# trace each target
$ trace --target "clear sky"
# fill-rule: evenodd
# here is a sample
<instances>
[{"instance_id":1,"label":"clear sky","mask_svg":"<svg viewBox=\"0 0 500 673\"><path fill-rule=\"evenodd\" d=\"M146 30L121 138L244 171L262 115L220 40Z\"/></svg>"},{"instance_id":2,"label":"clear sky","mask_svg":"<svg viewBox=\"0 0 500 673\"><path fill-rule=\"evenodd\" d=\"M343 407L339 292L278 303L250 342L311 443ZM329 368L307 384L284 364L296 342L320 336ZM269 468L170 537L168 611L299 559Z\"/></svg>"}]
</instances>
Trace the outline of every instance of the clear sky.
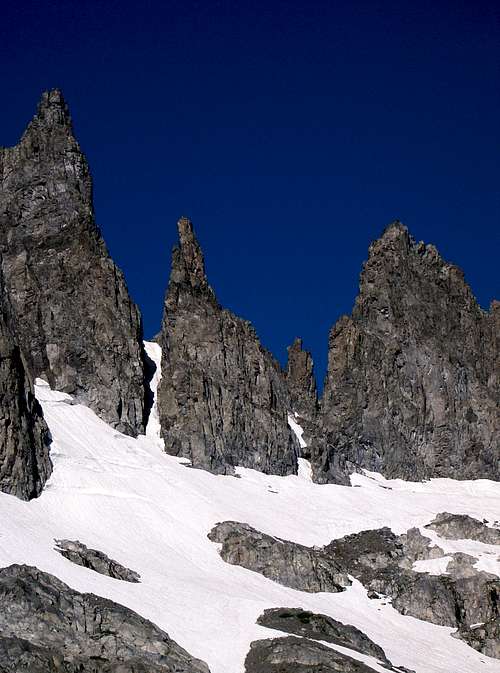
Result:
<instances>
[{"instance_id":1,"label":"clear sky","mask_svg":"<svg viewBox=\"0 0 500 673\"><path fill-rule=\"evenodd\" d=\"M131 293L143 312L146 337L158 331L178 216L190 216L204 250L209 278L222 304L253 322L264 344L284 363L287 345L298 335L313 353L320 382L325 372L328 330L342 313L350 312L369 243L395 218L405 222L416 239L434 243L445 258L461 266L483 308L499 295L500 221L499 198L499 11L494 2L386 1L195 1L156 2L98 1L30 2L3 2L0 17L0 145L14 145L31 116L43 89L61 87L70 105L76 132L94 173L96 216L112 254L125 273Z\"/></svg>"}]
</instances>

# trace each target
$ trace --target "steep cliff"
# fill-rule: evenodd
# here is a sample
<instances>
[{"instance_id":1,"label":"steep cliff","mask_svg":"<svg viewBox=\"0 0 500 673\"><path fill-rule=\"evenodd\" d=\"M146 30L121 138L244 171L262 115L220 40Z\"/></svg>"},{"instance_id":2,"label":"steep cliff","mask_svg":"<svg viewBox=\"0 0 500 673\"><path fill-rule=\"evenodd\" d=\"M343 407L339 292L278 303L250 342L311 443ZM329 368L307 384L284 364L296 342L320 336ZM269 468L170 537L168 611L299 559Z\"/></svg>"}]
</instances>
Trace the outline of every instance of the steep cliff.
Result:
<instances>
[{"instance_id":1,"label":"steep cliff","mask_svg":"<svg viewBox=\"0 0 500 673\"><path fill-rule=\"evenodd\" d=\"M322 427L327 447L319 447L314 456L314 474L317 481L345 481L347 473L358 467L381 472L386 476L417 480L436 477L499 479L500 435L499 413L498 304L489 315L479 307L459 268L444 261L433 246L415 242L401 223L395 222L387 228L382 237L371 245L368 259L361 274L360 289L352 315L342 317L330 332L328 369L322 401Z\"/></svg>"},{"instance_id":2,"label":"steep cliff","mask_svg":"<svg viewBox=\"0 0 500 673\"><path fill-rule=\"evenodd\" d=\"M13 329L10 306L4 290L4 285L0 272L0 491L28 500L39 495L52 469L49 454L49 431L44 421L41 408L34 396L32 381L26 371L24 360Z\"/></svg>"},{"instance_id":3,"label":"steep cliff","mask_svg":"<svg viewBox=\"0 0 500 673\"><path fill-rule=\"evenodd\" d=\"M144 387L142 329L139 312L129 296L122 273L111 260L94 219L92 200L92 183L87 163L74 136L68 108L59 89L43 93L37 114L29 124L18 145L0 151L0 242L5 280L14 310L17 331L31 374L46 379L53 387L76 396L78 400L90 406L106 421L121 431L134 435L144 428Z\"/></svg>"},{"instance_id":4,"label":"steep cliff","mask_svg":"<svg viewBox=\"0 0 500 673\"><path fill-rule=\"evenodd\" d=\"M296 338L291 346L288 347L288 357L286 377L291 398L293 411L301 417L309 419L314 418L317 412L318 402L313 360L311 354L302 348L302 339Z\"/></svg>"},{"instance_id":5,"label":"steep cliff","mask_svg":"<svg viewBox=\"0 0 500 673\"><path fill-rule=\"evenodd\" d=\"M231 473L234 466L240 465L269 473L282 474L295 473L297 466L297 446L287 424L287 412L292 408L284 374L269 352L264 349L250 323L237 317L219 305L205 274L203 255L189 220L181 217L178 224L180 246L174 249L170 280L166 296L160 341L162 348L162 379L159 391L159 415L167 452L191 459L193 466L219 473Z\"/></svg>"}]
</instances>

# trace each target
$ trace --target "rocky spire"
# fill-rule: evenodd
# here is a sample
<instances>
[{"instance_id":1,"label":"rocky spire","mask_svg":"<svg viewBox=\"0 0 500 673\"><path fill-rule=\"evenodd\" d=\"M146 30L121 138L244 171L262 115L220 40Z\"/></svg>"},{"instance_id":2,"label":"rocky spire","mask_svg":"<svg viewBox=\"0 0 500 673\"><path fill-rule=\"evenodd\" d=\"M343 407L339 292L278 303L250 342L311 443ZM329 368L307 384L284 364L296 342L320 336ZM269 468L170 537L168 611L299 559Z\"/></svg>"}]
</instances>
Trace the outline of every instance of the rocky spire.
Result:
<instances>
[{"instance_id":1,"label":"rocky spire","mask_svg":"<svg viewBox=\"0 0 500 673\"><path fill-rule=\"evenodd\" d=\"M71 119L68 107L61 91L57 88L44 92L38 105L37 120L42 124L50 127L63 126L72 129Z\"/></svg>"},{"instance_id":2,"label":"rocky spire","mask_svg":"<svg viewBox=\"0 0 500 673\"><path fill-rule=\"evenodd\" d=\"M239 465L277 474L288 474L296 471L298 446L287 425L287 414L291 404L283 372L270 353L263 348L251 324L237 317L219 305L205 275L203 256L189 220L182 217L178 224L179 244L173 254L171 275L166 297L162 328L159 340L162 347L162 375L158 402L161 426L167 452L191 459L193 466L219 473L231 473L234 467Z\"/></svg>"},{"instance_id":3,"label":"rocky spire","mask_svg":"<svg viewBox=\"0 0 500 673\"><path fill-rule=\"evenodd\" d=\"M129 297L122 273L111 260L93 215L92 182L87 162L74 136L68 108L60 91L56 89L43 94L37 114L28 126L18 145L0 152L0 247L3 254L2 266L15 317L18 334L30 374L46 379L54 387L71 394L90 406L105 420L124 433L136 434L144 428L145 407L142 329L139 312Z\"/></svg>"},{"instance_id":4,"label":"rocky spire","mask_svg":"<svg viewBox=\"0 0 500 673\"><path fill-rule=\"evenodd\" d=\"M196 295L203 295L207 301L217 305L215 295L208 283L205 270L204 257L200 246L194 234L193 226L190 220L182 216L177 223L179 241L172 251L172 262L169 289L165 299L166 303L165 308L174 310L180 300L179 294L187 291Z\"/></svg>"},{"instance_id":5,"label":"rocky spire","mask_svg":"<svg viewBox=\"0 0 500 673\"><path fill-rule=\"evenodd\" d=\"M415 242L401 222L394 222L370 247L368 259L361 274L360 289L352 315L342 317L330 332L328 370L322 402L322 423L328 447L318 450L313 462L317 481L343 481L347 473L358 467L379 471L390 477L424 479L429 477L476 478L500 479L500 445L498 407L498 386L495 382L498 369L498 323L480 309L459 268L444 261L433 246Z\"/></svg>"},{"instance_id":6,"label":"rocky spire","mask_svg":"<svg viewBox=\"0 0 500 673\"><path fill-rule=\"evenodd\" d=\"M207 290L208 286L205 270L203 253L199 244L194 234L193 226L190 220L185 217L181 217L178 222L179 245L174 254L179 255L173 264L173 271L178 274L175 281L188 283L193 289Z\"/></svg>"},{"instance_id":7,"label":"rocky spire","mask_svg":"<svg viewBox=\"0 0 500 673\"><path fill-rule=\"evenodd\" d=\"M10 306L0 272L0 460L0 491L28 500L39 495L52 469L49 457L49 431L43 419L42 411L34 396L32 382L26 370L24 360L15 335Z\"/></svg>"},{"instance_id":8,"label":"rocky spire","mask_svg":"<svg viewBox=\"0 0 500 673\"><path fill-rule=\"evenodd\" d=\"M288 388L290 392L293 412L297 413L301 417L311 420L315 417L318 403L313 361L310 353L302 349L302 339L296 338L291 346L288 347L287 380Z\"/></svg>"}]
</instances>

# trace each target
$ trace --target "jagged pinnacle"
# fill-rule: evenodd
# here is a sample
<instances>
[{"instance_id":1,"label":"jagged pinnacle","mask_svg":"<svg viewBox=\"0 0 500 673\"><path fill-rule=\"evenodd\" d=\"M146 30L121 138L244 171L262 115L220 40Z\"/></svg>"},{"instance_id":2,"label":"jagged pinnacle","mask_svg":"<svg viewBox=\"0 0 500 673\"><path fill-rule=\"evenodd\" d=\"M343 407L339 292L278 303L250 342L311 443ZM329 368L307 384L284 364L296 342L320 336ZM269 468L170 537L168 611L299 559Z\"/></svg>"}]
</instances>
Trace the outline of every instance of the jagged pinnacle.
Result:
<instances>
[{"instance_id":1,"label":"jagged pinnacle","mask_svg":"<svg viewBox=\"0 0 500 673\"><path fill-rule=\"evenodd\" d=\"M381 239L388 238L394 239L399 236L408 236L408 230L406 226L399 220L395 220L387 225L382 234Z\"/></svg>"},{"instance_id":2,"label":"jagged pinnacle","mask_svg":"<svg viewBox=\"0 0 500 673\"><path fill-rule=\"evenodd\" d=\"M296 350L302 350L302 338L298 337L296 337L293 342L288 348L289 352L291 349Z\"/></svg>"},{"instance_id":3,"label":"jagged pinnacle","mask_svg":"<svg viewBox=\"0 0 500 673\"><path fill-rule=\"evenodd\" d=\"M38 111L37 116L39 120L47 124L71 125L71 119L68 106L60 89L56 88L44 92L41 97L38 107Z\"/></svg>"},{"instance_id":4,"label":"jagged pinnacle","mask_svg":"<svg viewBox=\"0 0 500 673\"><path fill-rule=\"evenodd\" d=\"M184 281L187 281L193 287L206 287L207 285L203 253L194 233L193 225L189 218L182 216L178 222L179 244L179 261L183 268Z\"/></svg>"}]
</instances>

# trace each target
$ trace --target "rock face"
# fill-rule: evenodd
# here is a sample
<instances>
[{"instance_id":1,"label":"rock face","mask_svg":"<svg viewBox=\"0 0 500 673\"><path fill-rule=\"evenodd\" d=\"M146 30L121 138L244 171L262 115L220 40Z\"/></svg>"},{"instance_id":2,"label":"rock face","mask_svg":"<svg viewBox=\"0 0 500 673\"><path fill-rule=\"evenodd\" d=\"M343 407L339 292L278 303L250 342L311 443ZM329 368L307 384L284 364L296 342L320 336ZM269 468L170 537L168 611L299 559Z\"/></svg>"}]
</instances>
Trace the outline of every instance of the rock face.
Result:
<instances>
[{"instance_id":1,"label":"rock face","mask_svg":"<svg viewBox=\"0 0 500 673\"><path fill-rule=\"evenodd\" d=\"M245 673L251 673L374 673L375 669L346 655L336 651L320 643L307 639L290 636L282 638L255 641L251 643L251 648L245 660Z\"/></svg>"},{"instance_id":2,"label":"rock face","mask_svg":"<svg viewBox=\"0 0 500 673\"><path fill-rule=\"evenodd\" d=\"M400 612L436 624L455 627L467 631L473 624L494 622L499 619L500 581L495 576L472 568L476 559L465 559L463 554L452 554L452 561L447 565L447 575L432 575L412 570L413 561L425 558L435 558L440 551L438 547L431 547L425 555L422 541L412 528L406 535L396 536L388 527L376 530L368 530L333 541L323 549L324 553L331 556L343 570L358 579L371 593L391 596L393 607Z\"/></svg>"},{"instance_id":3,"label":"rock face","mask_svg":"<svg viewBox=\"0 0 500 673\"><path fill-rule=\"evenodd\" d=\"M487 526L482 522L467 515L452 514L444 512L437 515L431 523L426 525L426 527L435 531L443 538L456 540L461 539L467 539L479 541L488 544L493 544L500 545L500 529Z\"/></svg>"},{"instance_id":4,"label":"rock face","mask_svg":"<svg viewBox=\"0 0 500 673\"><path fill-rule=\"evenodd\" d=\"M386 477L419 480L433 477L500 479L499 364L499 305L495 302L489 315L480 309L460 269L444 261L433 246L415 242L401 223L397 222L388 227L381 238L370 246L369 257L361 273L360 290L352 315L340 319L330 332L328 369L322 401L322 424L327 446L319 447L312 463L317 482L345 482L348 473L360 467L383 473Z\"/></svg>"},{"instance_id":5,"label":"rock face","mask_svg":"<svg viewBox=\"0 0 500 673\"><path fill-rule=\"evenodd\" d=\"M0 671L7 673L63 673L210 673L206 664L192 657L157 627L128 608L92 594L78 593L54 577L33 567L14 565L0 570L0 602L2 606L0 613Z\"/></svg>"},{"instance_id":6,"label":"rock face","mask_svg":"<svg viewBox=\"0 0 500 673\"><path fill-rule=\"evenodd\" d=\"M480 623L469 627L463 626L457 634L453 634L465 641L468 645L477 650L490 657L500 659L500 616L497 616L484 623Z\"/></svg>"},{"instance_id":7,"label":"rock face","mask_svg":"<svg viewBox=\"0 0 500 673\"><path fill-rule=\"evenodd\" d=\"M264 534L245 524L233 522L224 522L216 525L209 534L209 539L218 543L222 543L221 556L228 563L238 565L261 574L267 578L294 589L311 592L341 592L351 583L346 573L342 571L336 561L319 550Z\"/></svg>"},{"instance_id":8,"label":"rock face","mask_svg":"<svg viewBox=\"0 0 500 673\"><path fill-rule=\"evenodd\" d=\"M129 582L138 583L140 580L140 575L117 562L111 559L104 553L94 549L90 549L85 545L78 541L62 540L55 540L57 546L55 549L63 556L74 563L82 566L104 575L117 579Z\"/></svg>"},{"instance_id":9,"label":"rock face","mask_svg":"<svg viewBox=\"0 0 500 673\"><path fill-rule=\"evenodd\" d=\"M292 411L302 418L309 420L313 420L316 416L318 408L318 400L314 370L314 366L311 354L302 348L302 339L296 338L292 345L288 347L288 357L286 377L288 388L290 392Z\"/></svg>"},{"instance_id":10,"label":"rock face","mask_svg":"<svg viewBox=\"0 0 500 673\"><path fill-rule=\"evenodd\" d=\"M173 252L171 276L166 296L160 343L162 347L162 378L159 389L158 404L162 432L167 452L190 459L193 466L219 473L230 473L238 465L280 475L296 473L298 445L287 424L287 413L290 409L290 400L283 373L275 360L261 345L251 324L237 317L220 306L206 278L203 256L189 219L181 218L178 223L179 245Z\"/></svg>"},{"instance_id":11,"label":"rock face","mask_svg":"<svg viewBox=\"0 0 500 673\"><path fill-rule=\"evenodd\" d=\"M414 561L441 558L445 553L415 528L398 537L388 528L364 531L337 539L322 548L312 548L261 533L246 524L227 521L216 525L208 535L211 540L222 545L220 556L228 563L244 567L288 587L307 592L339 592L351 583L349 576L353 576L364 585L370 598L390 597L392 606L401 613L436 624L457 628L456 637L461 637L477 649L492 656L498 655L493 639L498 629L500 598L500 581L495 576L474 568L476 559L463 553L446 554L450 559L446 568L446 574L434 575L413 570ZM257 623L306 637L344 645L361 652L378 647L374 643L365 641L366 636L353 627L348 627L325 616L285 609L267 610ZM483 627L479 630L473 628L479 624Z\"/></svg>"},{"instance_id":12,"label":"rock face","mask_svg":"<svg viewBox=\"0 0 500 673\"><path fill-rule=\"evenodd\" d=\"M37 114L28 126L17 146L0 150L0 243L4 276L14 311L18 334L31 376L45 378L52 387L73 395L80 401L88 405L106 421L121 431L134 435L143 430L145 417L142 330L139 312L129 296L122 273L111 260L94 219L91 178L87 163L74 136L67 106L60 91L54 90L43 94Z\"/></svg>"},{"instance_id":13,"label":"rock face","mask_svg":"<svg viewBox=\"0 0 500 673\"><path fill-rule=\"evenodd\" d=\"M351 649L363 654L373 657L386 667L392 669L392 665L385 655L384 650L354 626L344 624L325 615L312 613L298 608L276 608L267 610L256 620L259 625L302 637L334 644Z\"/></svg>"},{"instance_id":14,"label":"rock face","mask_svg":"<svg viewBox=\"0 0 500 673\"><path fill-rule=\"evenodd\" d=\"M4 287L1 271L0 272L0 491L28 500L39 495L52 470L49 454L49 432L44 420L41 408L35 398L32 381L26 369L25 361L13 328L11 309Z\"/></svg>"}]
</instances>

